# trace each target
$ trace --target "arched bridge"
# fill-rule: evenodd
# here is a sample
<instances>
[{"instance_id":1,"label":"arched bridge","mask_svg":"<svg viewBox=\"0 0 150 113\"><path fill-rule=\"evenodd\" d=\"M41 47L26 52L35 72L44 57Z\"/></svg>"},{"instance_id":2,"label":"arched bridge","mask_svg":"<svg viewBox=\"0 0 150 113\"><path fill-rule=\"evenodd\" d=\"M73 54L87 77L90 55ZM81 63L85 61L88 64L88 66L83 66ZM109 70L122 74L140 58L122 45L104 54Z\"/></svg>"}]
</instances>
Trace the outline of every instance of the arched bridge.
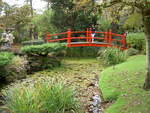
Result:
<instances>
[{"instance_id":1,"label":"arched bridge","mask_svg":"<svg viewBox=\"0 0 150 113\"><path fill-rule=\"evenodd\" d=\"M120 34L112 33L112 31L110 30L106 32L99 32L95 31L93 32L90 28L85 31L71 31L69 28L68 31L56 34L52 34L48 33L47 32L45 40L50 43L53 42L61 42L66 43L67 47L73 47L88 46L105 47L114 47L119 48L123 50L127 49L128 47L127 43L126 42L126 35L124 34ZM95 36L93 37L92 38L92 33L95 33Z\"/></svg>"}]
</instances>

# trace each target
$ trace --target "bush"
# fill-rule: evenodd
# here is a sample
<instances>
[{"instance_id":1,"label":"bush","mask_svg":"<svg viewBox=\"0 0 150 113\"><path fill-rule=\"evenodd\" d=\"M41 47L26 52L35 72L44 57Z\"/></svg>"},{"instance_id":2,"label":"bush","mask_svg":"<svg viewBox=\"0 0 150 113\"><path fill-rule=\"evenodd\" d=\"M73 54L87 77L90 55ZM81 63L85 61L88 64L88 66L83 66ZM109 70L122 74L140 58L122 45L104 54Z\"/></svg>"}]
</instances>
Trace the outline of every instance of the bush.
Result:
<instances>
[{"instance_id":1,"label":"bush","mask_svg":"<svg viewBox=\"0 0 150 113\"><path fill-rule=\"evenodd\" d=\"M6 68L5 66L5 69L9 75L7 76L6 77L7 82L8 81L12 81L18 79L24 78L26 76L27 72L28 64L27 66L28 62L24 57L15 56L12 60L7 66Z\"/></svg>"},{"instance_id":2,"label":"bush","mask_svg":"<svg viewBox=\"0 0 150 113\"><path fill-rule=\"evenodd\" d=\"M145 37L144 33L129 33L127 36L127 44L128 42L131 46L131 47L140 51L144 51L146 47L146 42L144 37Z\"/></svg>"},{"instance_id":3,"label":"bush","mask_svg":"<svg viewBox=\"0 0 150 113\"><path fill-rule=\"evenodd\" d=\"M20 84L16 84L9 87L5 90L3 91L4 101L5 106L9 109L8 110L14 113L30 113L28 112L37 113L64 113L68 112L68 113L72 112L76 112L78 109L78 104L74 96L74 92L70 88L64 87L66 86L62 83L51 80L51 78L47 77L45 78L38 78L38 80L33 82L32 80L27 81ZM28 82L31 81L31 83Z\"/></svg>"},{"instance_id":4,"label":"bush","mask_svg":"<svg viewBox=\"0 0 150 113\"><path fill-rule=\"evenodd\" d=\"M8 71L7 73L6 68L10 63L14 56L12 53L8 52L0 52L0 79L4 77L4 79L7 75L8 77Z\"/></svg>"},{"instance_id":5,"label":"bush","mask_svg":"<svg viewBox=\"0 0 150 113\"><path fill-rule=\"evenodd\" d=\"M46 69L50 69L54 67L57 67L61 65L61 60L60 59L56 57L42 56L30 56L29 58L28 56L29 67L30 67L28 71L29 74L33 72L41 71L42 70Z\"/></svg>"},{"instance_id":6,"label":"bush","mask_svg":"<svg viewBox=\"0 0 150 113\"><path fill-rule=\"evenodd\" d=\"M65 46L64 44L60 43L46 43L48 44L36 45L26 46L21 48L21 51L26 54L29 55L43 55L41 56L45 55L49 55L48 54L53 52L58 53L56 52L61 52L61 50L64 50Z\"/></svg>"},{"instance_id":7,"label":"bush","mask_svg":"<svg viewBox=\"0 0 150 113\"><path fill-rule=\"evenodd\" d=\"M0 52L0 68L9 64L14 56L13 53L7 52Z\"/></svg>"},{"instance_id":8,"label":"bush","mask_svg":"<svg viewBox=\"0 0 150 113\"><path fill-rule=\"evenodd\" d=\"M29 41L24 41L23 40L22 45L39 45L45 43L44 40L31 40Z\"/></svg>"},{"instance_id":9,"label":"bush","mask_svg":"<svg viewBox=\"0 0 150 113\"><path fill-rule=\"evenodd\" d=\"M128 56L131 56L136 55L140 52L139 51L133 48L130 48L126 50Z\"/></svg>"},{"instance_id":10,"label":"bush","mask_svg":"<svg viewBox=\"0 0 150 113\"><path fill-rule=\"evenodd\" d=\"M113 65L118 64L125 61L127 59L127 55L125 51L121 51L120 49L114 48L109 48L102 50L100 54L100 57L97 57L102 60L100 61L102 61L104 65Z\"/></svg>"},{"instance_id":11,"label":"bush","mask_svg":"<svg viewBox=\"0 0 150 113\"><path fill-rule=\"evenodd\" d=\"M61 59L58 59L57 55L58 56L63 54L59 54L64 50L65 46L64 44L56 43L49 43L47 44L38 45L26 46L22 48L21 49L23 53L27 54L28 57L27 58L29 62L30 70L28 72L30 73L43 70L44 69L48 69L54 67L60 66Z\"/></svg>"},{"instance_id":12,"label":"bush","mask_svg":"<svg viewBox=\"0 0 150 113\"><path fill-rule=\"evenodd\" d=\"M100 48L98 47L69 47L71 48L66 48L66 56L69 57L96 57L98 52Z\"/></svg>"},{"instance_id":13,"label":"bush","mask_svg":"<svg viewBox=\"0 0 150 113\"><path fill-rule=\"evenodd\" d=\"M1 62L0 71L0 79L1 77L4 78L8 83L8 81L10 82L15 80L18 79L22 78L26 76L27 68L27 60L25 58L17 56L15 56L11 53L8 53L4 52L6 53L1 53L0 56L0 64ZM3 54L3 58L2 56Z\"/></svg>"}]
</instances>

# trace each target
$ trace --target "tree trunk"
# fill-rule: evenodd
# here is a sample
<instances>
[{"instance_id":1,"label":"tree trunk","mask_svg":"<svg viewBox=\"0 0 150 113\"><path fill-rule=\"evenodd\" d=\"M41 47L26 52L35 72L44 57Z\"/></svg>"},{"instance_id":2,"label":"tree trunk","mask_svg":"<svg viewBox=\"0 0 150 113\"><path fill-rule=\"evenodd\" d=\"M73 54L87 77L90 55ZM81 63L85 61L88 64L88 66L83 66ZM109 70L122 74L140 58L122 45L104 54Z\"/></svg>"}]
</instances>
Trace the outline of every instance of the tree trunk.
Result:
<instances>
[{"instance_id":1,"label":"tree trunk","mask_svg":"<svg viewBox=\"0 0 150 113\"><path fill-rule=\"evenodd\" d=\"M143 20L145 35L146 40L147 52L147 71L145 81L143 88L146 90L150 90L150 12L149 14L150 9L146 9L145 11L144 9L142 16L143 14Z\"/></svg>"},{"instance_id":2,"label":"tree trunk","mask_svg":"<svg viewBox=\"0 0 150 113\"><path fill-rule=\"evenodd\" d=\"M33 37L32 39L33 29L31 27L29 30L29 36L32 41Z\"/></svg>"},{"instance_id":3,"label":"tree trunk","mask_svg":"<svg viewBox=\"0 0 150 113\"><path fill-rule=\"evenodd\" d=\"M32 0L30 0L31 14L31 15L33 19L33 7Z\"/></svg>"},{"instance_id":4,"label":"tree trunk","mask_svg":"<svg viewBox=\"0 0 150 113\"><path fill-rule=\"evenodd\" d=\"M32 41L33 37L33 28L32 24L31 24L29 32L30 38ZM33 2L34 1L30 0L31 13L31 18L33 18Z\"/></svg>"}]
</instances>

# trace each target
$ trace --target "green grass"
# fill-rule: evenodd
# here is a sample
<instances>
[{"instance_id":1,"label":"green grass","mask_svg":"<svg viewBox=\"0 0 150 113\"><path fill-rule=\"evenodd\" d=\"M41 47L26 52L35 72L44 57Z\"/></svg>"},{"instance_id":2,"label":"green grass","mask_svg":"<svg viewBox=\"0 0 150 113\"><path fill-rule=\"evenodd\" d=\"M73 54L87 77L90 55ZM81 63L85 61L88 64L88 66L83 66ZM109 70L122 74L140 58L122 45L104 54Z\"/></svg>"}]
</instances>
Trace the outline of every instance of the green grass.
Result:
<instances>
[{"instance_id":1,"label":"green grass","mask_svg":"<svg viewBox=\"0 0 150 113\"><path fill-rule=\"evenodd\" d=\"M105 110L105 113L149 113L150 109L150 101L149 97L150 95L150 91L146 91L142 89L143 83L144 83L146 68L146 57L143 55L137 55L139 56L134 56L129 58L126 62L119 64L114 67L110 67L105 69L101 74L101 79L99 85L103 93L103 95L105 99L113 102L113 104Z\"/></svg>"},{"instance_id":2,"label":"green grass","mask_svg":"<svg viewBox=\"0 0 150 113\"><path fill-rule=\"evenodd\" d=\"M35 81L31 79L32 81L31 83L25 82L24 82L17 84L12 85L7 88L7 90L3 90L4 102L5 105L8 110L12 113L67 113L65 112L71 113L72 111L74 112L78 112L79 106L79 104L75 98L75 91L68 87L66 87L64 83L57 80L57 81L51 78L47 77L42 77L44 78L39 78Z\"/></svg>"}]
</instances>

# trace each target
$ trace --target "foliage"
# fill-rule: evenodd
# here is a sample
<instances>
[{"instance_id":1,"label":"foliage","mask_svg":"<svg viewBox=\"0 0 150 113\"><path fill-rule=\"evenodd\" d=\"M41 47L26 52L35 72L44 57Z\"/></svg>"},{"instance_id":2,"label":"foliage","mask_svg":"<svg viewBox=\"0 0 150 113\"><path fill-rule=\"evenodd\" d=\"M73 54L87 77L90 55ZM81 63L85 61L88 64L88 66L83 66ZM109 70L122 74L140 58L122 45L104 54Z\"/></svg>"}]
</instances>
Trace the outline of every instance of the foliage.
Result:
<instances>
[{"instance_id":1,"label":"foliage","mask_svg":"<svg viewBox=\"0 0 150 113\"><path fill-rule=\"evenodd\" d=\"M126 61L127 57L127 55L125 51L121 51L120 49L114 48L109 48L102 50L100 53L100 57L97 58L101 59L99 60L103 62L103 64L108 65L113 65L118 64L122 62Z\"/></svg>"},{"instance_id":2,"label":"foliage","mask_svg":"<svg viewBox=\"0 0 150 113\"><path fill-rule=\"evenodd\" d=\"M36 15L32 20L32 23L35 24L33 25L37 27L37 32L38 32L40 37L44 37L44 35L48 32L52 33L50 34L57 33L59 32L57 28L52 24L51 19L53 15L54 11L53 13L53 10L49 9L49 10L44 11L46 12L42 12L44 13L40 15Z\"/></svg>"},{"instance_id":3,"label":"foliage","mask_svg":"<svg viewBox=\"0 0 150 113\"><path fill-rule=\"evenodd\" d=\"M37 45L25 46L21 48L21 51L26 54L29 55L48 55L48 53L50 53L55 52L53 53L61 52L61 49L62 51L65 47L65 45L61 43L46 43L48 44Z\"/></svg>"},{"instance_id":4,"label":"foliage","mask_svg":"<svg viewBox=\"0 0 150 113\"><path fill-rule=\"evenodd\" d=\"M60 56L64 56L63 53L63 52L65 49L66 48L64 44L62 43L46 43L48 44L37 45L25 46L21 48L21 51L28 56L27 58L29 62L29 67L31 68L27 71L30 73L38 71L45 69L49 69L55 67L60 66L61 62L61 59L57 57Z\"/></svg>"},{"instance_id":5,"label":"foliage","mask_svg":"<svg viewBox=\"0 0 150 113\"><path fill-rule=\"evenodd\" d=\"M29 45L39 45L44 43L44 40L32 40L28 41L24 41L23 40L22 45L26 45L24 46Z\"/></svg>"},{"instance_id":6,"label":"foliage","mask_svg":"<svg viewBox=\"0 0 150 113\"><path fill-rule=\"evenodd\" d=\"M9 80L9 82L13 81L17 79L24 78L26 76L27 68L27 63L28 63L26 59L22 57L16 56L15 56L11 53L5 52L1 52L0 55L0 78L2 77L8 82Z\"/></svg>"},{"instance_id":7,"label":"foliage","mask_svg":"<svg viewBox=\"0 0 150 113\"><path fill-rule=\"evenodd\" d=\"M1 16L0 17L0 24L1 22L5 29L6 28L13 28L15 30L14 34L17 40L24 37L27 37L27 26L31 20L30 15L30 7L27 5L21 6L23 7L10 6L7 4L6 3L3 9L4 14Z\"/></svg>"},{"instance_id":8,"label":"foliage","mask_svg":"<svg viewBox=\"0 0 150 113\"><path fill-rule=\"evenodd\" d=\"M137 13L133 13L135 14L130 15L126 21L125 22L123 27L127 29L131 28L129 29L133 28L137 28L136 29L141 27L142 25L142 18L141 14Z\"/></svg>"},{"instance_id":9,"label":"foliage","mask_svg":"<svg viewBox=\"0 0 150 113\"><path fill-rule=\"evenodd\" d=\"M111 25L110 20L109 22L106 18L100 17L102 18L98 19L98 25L99 23L98 29L102 31L107 31L110 27L110 23Z\"/></svg>"},{"instance_id":10,"label":"foliage","mask_svg":"<svg viewBox=\"0 0 150 113\"><path fill-rule=\"evenodd\" d=\"M127 44L128 42L131 46L132 47L140 51L141 51L145 50L146 46L145 36L144 33L129 33L127 36Z\"/></svg>"},{"instance_id":11,"label":"foliage","mask_svg":"<svg viewBox=\"0 0 150 113\"><path fill-rule=\"evenodd\" d=\"M100 13L100 8L95 6L95 5L88 0L89 1L84 1L66 0L44 0L51 3L51 8L53 12L53 15L51 16L51 20L50 20L52 25L56 27L58 30L59 31L65 31L69 28L73 29L74 30L81 30L85 29L89 27L93 24L96 24L98 19L97 17ZM82 5L80 4L82 1Z\"/></svg>"},{"instance_id":12,"label":"foliage","mask_svg":"<svg viewBox=\"0 0 150 113\"><path fill-rule=\"evenodd\" d=\"M24 78L25 77L26 77L28 65L28 63L27 59L23 57L16 56L11 60L10 64L8 64L5 68L5 70L8 74L8 76L6 76L6 80L8 81L12 81Z\"/></svg>"},{"instance_id":13,"label":"foliage","mask_svg":"<svg viewBox=\"0 0 150 113\"><path fill-rule=\"evenodd\" d=\"M94 57L98 56L98 51L101 49L98 47L72 47L70 48L66 48L66 55L64 56L69 57Z\"/></svg>"},{"instance_id":14,"label":"foliage","mask_svg":"<svg viewBox=\"0 0 150 113\"><path fill-rule=\"evenodd\" d=\"M61 64L61 59L56 57L55 55L49 56L40 56L42 55L38 56L34 55L36 56L30 56L27 58L29 63L28 67L31 67L28 69L28 73L30 74L34 72L41 71L47 69L51 69L55 67L59 67Z\"/></svg>"},{"instance_id":15,"label":"foliage","mask_svg":"<svg viewBox=\"0 0 150 113\"><path fill-rule=\"evenodd\" d=\"M139 51L133 48L130 48L126 50L128 56L131 56L136 55L140 52Z\"/></svg>"},{"instance_id":16,"label":"foliage","mask_svg":"<svg viewBox=\"0 0 150 113\"><path fill-rule=\"evenodd\" d=\"M5 100L4 102L6 106L11 112L20 113L26 113L30 112L35 113L64 113L68 112L77 111L78 105L78 104L74 96L74 91L69 88L65 87L65 85L61 82L57 82L52 79L48 77L44 78L40 78L35 81L29 80L33 82L29 83L28 80L22 83L18 84L15 84L7 88L8 89L3 91L3 95Z\"/></svg>"},{"instance_id":17,"label":"foliage","mask_svg":"<svg viewBox=\"0 0 150 113\"><path fill-rule=\"evenodd\" d=\"M2 67L8 65L10 63L14 56L13 53L7 52L0 52L0 67Z\"/></svg>"},{"instance_id":18,"label":"foliage","mask_svg":"<svg viewBox=\"0 0 150 113\"><path fill-rule=\"evenodd\" d=\"M144 77L146 70L146 61L145 63L146 57L143 55L137 55L139 56L134 56L130 57L127 61L121 64L119 64L114 67L109 67L105 69L105 70L101 72L101 78L99 84L100 87L103 93L104 98L109 101L113 101L113 104L108 108L105 111L105 112L110 113L128 113L132 112L134 113L138 112L145 113L149 112L150 109L149 106L150 101L148 96L150 92L148 91L144 91L142 88L143 83L144 81ZM114 99L115 100L117 101L114 102Z\"/></svg>"}]
</instances>

